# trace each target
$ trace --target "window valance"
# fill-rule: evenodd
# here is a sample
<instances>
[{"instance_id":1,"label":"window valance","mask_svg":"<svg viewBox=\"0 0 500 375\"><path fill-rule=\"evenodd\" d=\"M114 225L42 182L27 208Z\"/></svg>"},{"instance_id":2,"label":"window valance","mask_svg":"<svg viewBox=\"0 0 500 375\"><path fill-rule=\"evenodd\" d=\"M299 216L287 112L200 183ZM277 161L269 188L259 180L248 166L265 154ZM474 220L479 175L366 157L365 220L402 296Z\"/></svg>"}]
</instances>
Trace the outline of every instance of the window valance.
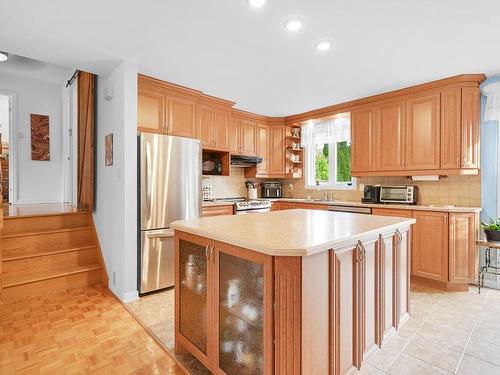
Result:
<instances>
[{"instance_id":1,"label":"window valance","mask_svg":"<svg viewBox=\"0 0 500 375\"><path fill-rule=\"evenodd\" d=\"M320 144L333 143L346 141L350 142L350 119L345 117L339 118L324 120L317 122L311 122L302 126L301 135L301 141L302 147L314 146Z\"/></svg>"}]
</instances>

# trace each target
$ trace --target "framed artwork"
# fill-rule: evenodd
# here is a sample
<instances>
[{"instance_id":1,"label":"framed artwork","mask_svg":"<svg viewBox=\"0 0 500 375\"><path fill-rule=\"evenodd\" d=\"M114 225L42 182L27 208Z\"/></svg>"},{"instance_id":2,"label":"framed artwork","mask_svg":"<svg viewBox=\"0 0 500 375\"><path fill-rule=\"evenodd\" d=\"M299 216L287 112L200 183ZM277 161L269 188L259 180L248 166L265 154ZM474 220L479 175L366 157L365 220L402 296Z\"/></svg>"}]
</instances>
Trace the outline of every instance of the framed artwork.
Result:
<instances>
[{"instance_id":1,"label":"framed artwork","mask_svg":"<svg viewBox=\"0 0 500 375\"><path fill-rule=\"evenodd\" d=\"M112 166L113 164L113 135L112 133L105 136L105 166Z\"/></svg>"},{"instance_id":2,"label":"framed artwork","mask_svg":"<svg viewBox=\"0 0 500 375\"><path fill-rule=\"evenodd\" d=\"M31 138L31 159L38 161L50 161L50 147L49 124L49 115L30 114Z\"/></svg>"}]
</instances>

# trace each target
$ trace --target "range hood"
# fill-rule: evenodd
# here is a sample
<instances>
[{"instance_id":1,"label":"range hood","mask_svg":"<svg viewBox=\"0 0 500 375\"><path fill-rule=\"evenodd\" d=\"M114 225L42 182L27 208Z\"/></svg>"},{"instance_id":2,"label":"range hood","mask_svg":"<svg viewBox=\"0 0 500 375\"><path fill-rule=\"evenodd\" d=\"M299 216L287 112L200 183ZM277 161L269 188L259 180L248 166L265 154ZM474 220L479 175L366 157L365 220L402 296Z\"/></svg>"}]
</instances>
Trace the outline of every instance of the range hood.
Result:
<instances>
[{"instance_id":1,"label":"range hood","mask_svg":"<svg viewBox=\"0 0 500 375\"><path fill-rule=\"evenodd\" d=\"M262 162L263 159L260 157L253 156L231 155L231 166L238 167L253 167Z\"/></svg>"}]
</instances>

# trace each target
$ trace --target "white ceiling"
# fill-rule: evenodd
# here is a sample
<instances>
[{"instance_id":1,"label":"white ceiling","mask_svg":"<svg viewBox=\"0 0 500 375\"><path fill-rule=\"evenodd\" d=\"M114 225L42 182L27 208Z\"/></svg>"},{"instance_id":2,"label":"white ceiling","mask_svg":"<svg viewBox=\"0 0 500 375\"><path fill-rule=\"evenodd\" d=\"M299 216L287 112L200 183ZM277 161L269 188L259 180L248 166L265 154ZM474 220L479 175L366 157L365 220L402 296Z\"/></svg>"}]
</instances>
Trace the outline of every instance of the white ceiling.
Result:
<instances>
[{"instance_id":1,"label":"white ceiling","mask_svg":"<svg viewBox=\"0 0 500 375\"><path fill-rule=\"evenodd\" d=\"M52 0L48 1L0 0L0 49L70 67L77 67L104 74L108 72L122 59L138 62L141 73L204 91L209 94L237 102L237 107L261 114L276 116L287 115L461 73L479 73L494 74L500 72L500 1L494 0L269 0L265 7L257 10L248 7L243 0ZM283 30L282 23L288 16L302 16L307 21L304 30L292 35ZM314 50L314 43L324 37L334 38L336 47L325 54Z\"/></svg>"},{"instance_id":2,"label":"white ceiling","mask_svg":"<svg viewBox=\"0 0 500 375\"><path fill-rule=\"evenodd\" d=\"M9 59L5 62L0 63L0 73L23 78L30 80L34 80L57 85L63 86L72 75L74 73L72 69L34 59L10 54ZM1 80L0 81L0 90L2 89Z\"/></svg>"}]
</instances>

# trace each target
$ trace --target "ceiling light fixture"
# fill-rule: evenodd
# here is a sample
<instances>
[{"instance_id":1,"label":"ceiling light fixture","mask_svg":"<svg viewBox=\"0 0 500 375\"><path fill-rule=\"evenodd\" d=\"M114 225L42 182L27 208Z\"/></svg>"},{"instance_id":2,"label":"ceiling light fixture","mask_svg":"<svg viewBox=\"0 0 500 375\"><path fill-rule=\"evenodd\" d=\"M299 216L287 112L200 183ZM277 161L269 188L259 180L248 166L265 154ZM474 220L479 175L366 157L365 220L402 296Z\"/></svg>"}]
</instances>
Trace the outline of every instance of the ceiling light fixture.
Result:
<instances>
[{"instance_id":1,"label":"ceiling light fixture","mask_svg":"<svg viewBox=\"0 0 500 375\"><path fill-rule=\"evenodd\" d=\"M331 41L327 40L323 40L319 42L315 44L315 46L317 50L322 51L326 51L330 49L332 45Z\"/></svg>"},{"instance_id":2,"label":"ceiling light fixture","mask_svg":"<svg viewBox=\"0 0 500 375\"><path fill-rule=\"evenodd\" d=\"M265 5L266 4L266 0L246 0L249 5L255 8L259 8Z\"/></svg>"},{"instance_id":3,"label":"ceiling light fixture","mask_svg":"<svg viewBox=\"0 0 500 375\"><path fill-rule=\"evenodd\" d=\"M299 30L303 27L304 23L303 19L302 19L298 17L294 17L289 19L284 22L284 27L287 31L291 32L295 32Z\"/></svg>"},{"instance_id":4,"label":"ceiling light fixture","mask_svg":"<svg viewBox=\"0 0 500 375\"><path fill-rule=\"evenodd\" d=\"M6 52L0 51L0 62L4 62L8 60L8 53Z\"/></svg>"}]
</instances>

